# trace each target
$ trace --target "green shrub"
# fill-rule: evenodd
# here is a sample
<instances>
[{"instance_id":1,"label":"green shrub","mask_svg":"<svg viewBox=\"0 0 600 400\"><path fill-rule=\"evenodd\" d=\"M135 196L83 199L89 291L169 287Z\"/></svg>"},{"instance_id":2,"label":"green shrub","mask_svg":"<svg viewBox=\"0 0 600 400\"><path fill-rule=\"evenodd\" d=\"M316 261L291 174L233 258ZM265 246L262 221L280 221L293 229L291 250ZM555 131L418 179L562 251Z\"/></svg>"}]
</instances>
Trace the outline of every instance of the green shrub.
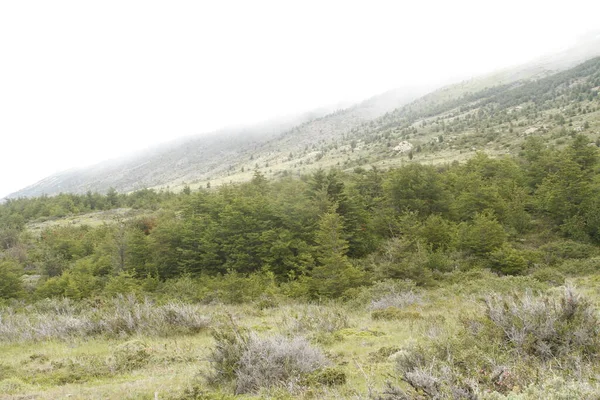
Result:
<instances>
[{"instance_id":1,"label":"green shrub","mask_svg":"<svg viewBox=\"0 0 600 400\"><path fill-rule=\"evenodd\" d=\"M248 303L269 297L272 298L278 294L278 290L275 280L275 275L269 271L262 271L247 275L241 274L235 271L231 271L224 275L212 277L204 276L198 280L201 290L199 295L204 303L219 302L230 304L239 304Z\"/></svg>"},{"instance_id":2,"label":"green shrub","mask_svg":"<svg viewBox=\"0 0 600 400\"><path fill-rule=\"evenodd\" d=\"M333 386L342 385L346 383L347 379L346 373L342 370L338 368L334 367L327 367L316 371L310 374L306 379L306 386L313 386L318 385Z\"/></svg>"},{"instance_id":3,"label":"green shrub","mask_svg":"<svg viewBox=\"0 0 600 400\"><path fill-rule=\"evenodd\" d=\"M555 268L562 273L568 276L581 276L590 275L596 273L600 271L600 257L592 257L594 258L585 259L567 260Z\"/></svg>"},{"instance_id":4,"label":"green shrub","mask_svg":"<svg viewBox=\"0 0 600 400\"><path fill-rule=\"evenodd\" d=\"M445 250L454 247L457 234L457 227L453 223L438 215L429 215L418 230L418 236L428 245L434 250Z\"/></svg>"},{"instance_id":5,"label":"green shrub","mask_svg":"<svg viewBox=\"0 0 600 400\"><path fill-rule=\"evenodd\" d=\"M198 280L188 275L183 276L166 280L160 288L160 293L164 295L164 297L168 299L173 298L177 298L183 301L190 302L196 302L202 300L201 291L202 291L202 287Z\"/></svg>"},{"instance_id":6,"label":"green shrub","mask_svg":"<svg viewBox=\"0 0 600 400\"><path fill-rule=\"evenodd\" d=\"M534 271L531 275L536 281L547 283L553 286L562 286L565 282L565 278L563 274L555 268L549 267L543 267L545 268L540 268Z\"/></svg>"},{"instance_id":7,"label":"green shrub","mask_svg":"<svg viewBox=\"0 0 600 400\"><path fill-rule=\"evenodd\" d=\"M102 293L104 297L111 298L120 295L139 294L142 290L141 286L142 282L136 279L131 273L127 272L122 272L117 275L110 277L104 288Z\"/></svg>"},{"instance_id":8,"label":"green shrub","mask_svg":"<svg viewBox=\"0 0 600 400\"><path fill-rule=\"evenodd\" d=\"M527 260L523 257L519 251L507 245L505 245L489 254L488 262L491 269L496 272L506 275L521 275L525 273L528 266Z\"/></svg>"},{"instance_id":9,"label":"green shrub","mask_svg":"<svg viewBox=\"0 0 600 400\"><path fill-rule=\"evenodd\" d=\"M598 253L598 250L592 245L569 240L564 240L562 241L549 243L540 247L540 250L544 256L544 262L549 265L553 265L568 259L586 259Z\"/></svg>"},{"instance_id":10,"label":"green shrub","mask_svg":"<svg viewBox=\"0 0 600 400\"><path fill-rule=\"evenodd\" d=\"M430 251L427 245L411 239L404 237L390 239L382 245L379 251L366 257L363 262L366 269L372 271L375 279L380 280L387 280L391 279L402 280L410 280L421 286L429 284L433 281L433 275L432 271L428 266L430 259Z\"/></svg>"},{"instance_id":11,"label":"green shrub","mask_svg":"<svg viewBox=\"0 0 600 400\"><path fill-rule=\"evenodd\" d=\"M0 299L18 298L24 294L23 289L23 283L21 278L22 272L17 264L11 261L3 260L0 259Z\"/></svg>"},{"instance_id":12,"label":"green shrub","mask_svg":"<svg viewBox=\"0 0 600 400\"><path fill-rule=\"evenodd\" d=\"M147 364L151 356L151 349L145 342L138 340L133 340L128 342L118 345L113 352L114 364L116 370L123 371L128 371L140 368Z\"/></svg>"},{"instance_id":13,"label":"green shrub","mask_svg":"<svg viewBox=\"0 0 600 400\"><path fill-rule=\"evenodd\" d=\"M459 233L459 244L460 248L469 253L478 256L483 256L501 247L505 242L507 235L502 226L495 217L488 213L477 213L471 223L464 223L460 226Z\"/></svg>"},{"instance_id":14,"label":"green shrub","mask_svg":"<svg viewBox=\"0 0 600 400\"><path fill-rule=\"evenodd\" d=\"M369 360L375 362L379 362L387 360L391 356L399 352L401 348L397 346L384 346L373 352L369 353Z\"/></svg>"},{"instance_id":15,"label":"green shrub","mask_svg":"<svg viewBox=\"0 0 600 400\"><path fill-rule=\"evenodd\" d=\"M376 309L371 312L371 317L376 320L403 320L411 322L418 320L423 319L422 313L415 311L408 311L402 310L396 307L388 307L384 309Z\"/></svg>"}]
</instances>

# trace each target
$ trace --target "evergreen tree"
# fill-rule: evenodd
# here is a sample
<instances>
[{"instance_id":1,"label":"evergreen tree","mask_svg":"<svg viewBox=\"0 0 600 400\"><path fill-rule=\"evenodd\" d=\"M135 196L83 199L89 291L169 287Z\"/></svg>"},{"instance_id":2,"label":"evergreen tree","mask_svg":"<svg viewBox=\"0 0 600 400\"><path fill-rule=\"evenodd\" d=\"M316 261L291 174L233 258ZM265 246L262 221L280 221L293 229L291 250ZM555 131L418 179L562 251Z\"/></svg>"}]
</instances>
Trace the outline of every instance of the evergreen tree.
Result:
<instances>
[{"instance_id":1,"label":"evergreen tree","mask_svg":"<svg viewBox=\"0 0 600 400\"><path fill-rule=\"evenodd\" d=\"M346 254L348 250L348 243L344 236L344 229L342 219L336 211L334 206L328 212L322 215L319 222L319 226L315 239L317 246L317 260L319 265L313 269L312 274L314 291L319 295L330 297L338 297L346 290L351 287L355 286L359 283L362 276L361 272L351 264Z\"/></svg>"}]
</instances>

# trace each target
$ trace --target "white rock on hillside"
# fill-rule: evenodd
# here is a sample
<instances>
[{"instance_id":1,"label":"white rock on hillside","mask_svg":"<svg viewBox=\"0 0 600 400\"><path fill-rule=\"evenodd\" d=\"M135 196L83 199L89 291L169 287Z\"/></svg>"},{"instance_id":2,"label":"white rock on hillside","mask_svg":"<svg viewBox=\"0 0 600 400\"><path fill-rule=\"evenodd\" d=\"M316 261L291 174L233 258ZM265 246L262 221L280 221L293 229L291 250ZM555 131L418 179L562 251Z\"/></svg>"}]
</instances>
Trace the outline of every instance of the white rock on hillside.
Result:
<instances>
[{"instance_id":1,"label":"white rock on hillside","mask_svg":"<svg viewBox=\"0 0 600 400\"><path fill-rule=\"evenodd\" d=\"M412 151L413 146L412 144L406 141L402 141L404 142L399 143L393 150L397 152L404 153L409 152L411 149Z\"/></svg>"}]
</instances>

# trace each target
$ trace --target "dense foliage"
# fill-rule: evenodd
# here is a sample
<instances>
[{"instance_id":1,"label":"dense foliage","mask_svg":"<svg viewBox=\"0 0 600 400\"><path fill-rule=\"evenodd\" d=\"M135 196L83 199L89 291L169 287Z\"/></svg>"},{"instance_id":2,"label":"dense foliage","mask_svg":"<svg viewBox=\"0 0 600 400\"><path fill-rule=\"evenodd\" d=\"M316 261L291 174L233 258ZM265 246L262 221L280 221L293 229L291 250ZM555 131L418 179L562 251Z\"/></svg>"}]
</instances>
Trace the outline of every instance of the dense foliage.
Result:
<instances>
[{"instance_id":1,"label":"dense foliage","mask_svg":"<svg viewBox=\"0 0 600 400\"><path fill-rule=\"evenodd\" d=\"M249 183L177 194L147 190L125 195L116 193L76 195L11 200L0 207L0 236L2 247L0 298L26 297L37 298L61 296L79 299L102 294L167 291L186 293L176 286L188 284L189 297L196 300L229 299L233 301L262 296L267 289L301 297L337 297L351 294L353 288L386 278L411 279L420 285L432 285L451 271L486 268L503 275L537 274L551 267L566 274L565 260L588 258L596 253L596 245L600 240L598 205L598 150L584 135L575 136L565 148L548 148L539 140L531 137L524 143L520 157L492 159L481 152L465 163L433 167L414 163L389 171L357 169L351 173L320 170L302 179L266 180L258 171ZM38 236L27 229L27 223L50 217L121 207L138 207L143 213L94 226L59 224L46 226Z\"/></svg>"}]
</instances>

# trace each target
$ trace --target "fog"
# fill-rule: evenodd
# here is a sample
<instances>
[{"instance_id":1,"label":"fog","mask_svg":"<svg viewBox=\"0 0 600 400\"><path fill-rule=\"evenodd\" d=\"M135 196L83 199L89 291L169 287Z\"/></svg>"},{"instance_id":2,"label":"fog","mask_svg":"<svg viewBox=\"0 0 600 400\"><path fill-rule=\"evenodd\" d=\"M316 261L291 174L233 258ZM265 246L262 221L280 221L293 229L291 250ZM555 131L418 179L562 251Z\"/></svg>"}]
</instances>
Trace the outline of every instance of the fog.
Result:
<instances>
[{"instance_id":1,"label":"fog","mask_svg":"<svg viewBox=\"0 0 600 400\"><path fill-rule=\"evenodd\" d=\"M265 120L333 104L355 102L393 88L443 85L531 60L571 46L586 33L598 28L600 5L595 1L557 1L489 1L421 1L417 2L377 1L315 1L289 2L267 1L174 2L142 1L36 1L0 3L0 167L3 172L0 182L0 198L55 172L113 158L172 139Z\"/></svg>"}]
</instances>

